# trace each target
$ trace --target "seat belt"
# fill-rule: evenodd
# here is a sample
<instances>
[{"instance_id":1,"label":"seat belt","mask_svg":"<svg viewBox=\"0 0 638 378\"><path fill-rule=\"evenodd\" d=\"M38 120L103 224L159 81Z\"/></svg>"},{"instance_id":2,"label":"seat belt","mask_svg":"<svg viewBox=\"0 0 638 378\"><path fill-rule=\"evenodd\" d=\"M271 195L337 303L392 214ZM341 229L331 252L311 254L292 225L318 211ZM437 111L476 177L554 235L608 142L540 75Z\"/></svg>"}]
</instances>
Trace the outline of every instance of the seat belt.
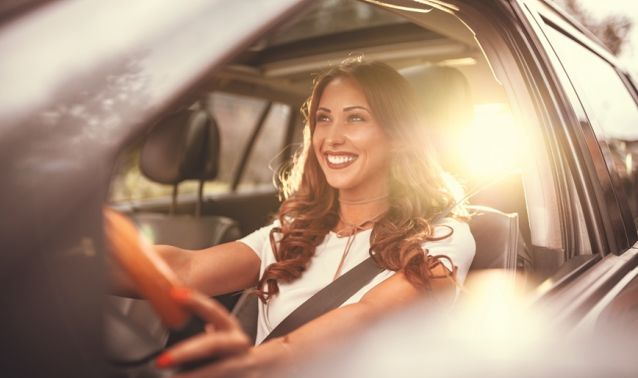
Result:
<instances>
[{"instance_id":1,"label":"seat belt","mask_svg":"<svg viewBox=\"0 0 638 378\"><path fill-rule=\"evenodd\" d=\"M298 307L276 326L262 342L265 342L273 338L284 336L310 321L332 310L337 308L384 270L378 266L371 256L366 259L315 294ZM437 216L433 218L432 222L437 222L450 212L459 202L455 202L455 204L445 209Z\"/></svg>"},{"instance_id":2,"label":"seat belt","mask_svg":"<svg viewBox=\"0 0 638 378\"><path fill-rule=\"evenodd\" d=\"M276 326L274 330L270 332L263 342L286 335L312 320L332 310L337 308L384 270L378 266L372 257L369 257L356 266L319 291L298 307Z\"/></svg>"},{"instance_id":3,"label":"seat belt","mask_svg":"<svg viewBox=\"0 0 638 378\"><path fill-rule=\"evenodd\" d=\"M262 342L265 342L273 338L281 337L295 330L310 321L332 310L337 308L384 270L378 266L372 257L368 258L338 278L311 297L298 307L281 322L270 333ZM463 197L447 207L431 220L432 223L436 223L450 213L458 204L462 203L473 196L484 188L488 187L502 179L501 174L486 180L477 186Z\"/></svg>"}]
</instances>

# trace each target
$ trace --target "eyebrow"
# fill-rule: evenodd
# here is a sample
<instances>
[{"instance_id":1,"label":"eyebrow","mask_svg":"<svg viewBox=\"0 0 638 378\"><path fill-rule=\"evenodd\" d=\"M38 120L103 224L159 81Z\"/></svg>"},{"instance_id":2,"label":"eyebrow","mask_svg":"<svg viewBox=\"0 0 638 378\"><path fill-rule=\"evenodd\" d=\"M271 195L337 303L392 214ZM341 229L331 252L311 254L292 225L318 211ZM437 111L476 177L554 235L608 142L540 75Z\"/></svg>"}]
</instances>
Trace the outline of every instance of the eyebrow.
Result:
<instances>
[{"instance_id":1,"label":"eyebrow","mask_svg":"<svg viewBox=\"0 0 638 378\"><path fill-rule=\"evenodd\" d=\"M348 106L350 107L346 107L342 110L347 111L349 111L358 109L363 110L369 113L371 112L365 107L361 106Z\"/></svg>"},{"instance_id":2,"label":"eyebrow","mask_svg":"<svg viewBox=\"0 0 638 378\"><path fill-rule=\"evenodd\" d=\"M363 110L369 113L371 112L365 107L361 106L350 106L348 107L343 108L343 111L350 111L354 110L359 109ZM323 111L329 113L331 113L331 110L326 108L320 107L316 109L318 110L316 111Z\"/></svg>"}]
</instances>

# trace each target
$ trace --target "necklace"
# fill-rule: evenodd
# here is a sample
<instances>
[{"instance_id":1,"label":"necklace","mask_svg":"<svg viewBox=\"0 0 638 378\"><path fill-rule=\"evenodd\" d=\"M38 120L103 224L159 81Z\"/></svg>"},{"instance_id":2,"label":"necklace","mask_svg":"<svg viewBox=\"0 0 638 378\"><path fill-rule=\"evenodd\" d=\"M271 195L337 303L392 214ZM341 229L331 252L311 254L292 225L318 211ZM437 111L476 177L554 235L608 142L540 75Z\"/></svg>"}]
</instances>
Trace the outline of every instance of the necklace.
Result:
<instances>
[{"instance_id":1,"label":"necklace","mask_svg":"<svg viewBox=\"0 0 638 378\"><path fill-rule=\"evenodd\" d=\"M354 205L365 204L381 200L386 198L390 196L387 193L380 196L371 198L370 199L356 200L352 201L339 198L338 201L341 203L348 205Z\"/></svg>"},{"instance_id":2,"label":"necklace","mask_svg":"<svg viewBox=\"0 0 638 378\"><path fill-rule=\"evenodd\" d=\"M340 231L336 232L337 238L342 238L348 236L344 250L338 266L336 271L333 277L333 281L337 279L341 274L345 261L348 255L355 238L356 234L360 231L365 230L369 225L373 225L386 213L386 209L384 211L372 218L364 221L358 224L349 223L343 219L341 213L339 213L339 218L347 227L347 231Z\"/></svg>"},{"instance_id":3,"label":"necklace","mask_svg":"<svg viewBox=\"0 0 638 378\"><path fill-rule=\"evenodd\" d=\"M357 224L346 221L343 217L341 213L339 213L339 219L346 227L339 231L335 231L337 237L341 238L352 235L360 231L367 229L369 225L373 225L377 221L385 214L387 210L385 210L377 215L369 219L364 221Z\"/></svg>"}]
</instances>

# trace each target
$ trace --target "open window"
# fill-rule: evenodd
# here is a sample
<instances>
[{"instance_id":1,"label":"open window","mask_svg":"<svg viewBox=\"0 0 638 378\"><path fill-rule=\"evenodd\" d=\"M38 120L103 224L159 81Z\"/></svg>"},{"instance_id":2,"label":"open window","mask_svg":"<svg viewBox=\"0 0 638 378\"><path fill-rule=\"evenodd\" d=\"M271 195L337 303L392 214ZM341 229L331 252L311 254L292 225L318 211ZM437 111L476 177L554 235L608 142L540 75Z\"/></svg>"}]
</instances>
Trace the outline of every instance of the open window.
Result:
<instances>
[{"instance_id":1,"label":"open window","mask_svg":"<svg viewBox=\"0 0 638 378\"><path fill-rule=\"evenodd\" d=\"M518 213L521 247L556 254L564 253L559 214L559 203L545 131L537 126L547 121L539 119L529 87L518 67L511 46L506 43L491 20L499 12L480 9L480 4L431 2L326 0L313 2L298 14L268 32L202 81L192 107L206 111L216 119L221 135L220 169L217 178L204 186L201 210L203 215L222 215L238 220L243 233L249 232L266 222L277 208L277 199L272 177L300 142L303 121L299 111L310 91L313 78L318 72L349 57L358 56L387 63L404 73L424 99L423 108L429 116L431 132L443 164L471 194L470 203L488 206L506 213ZM168 212L171 187L159 189L145 181L136 167L136 145L130 149L123 171L114 181L111 198L126 211ZM196 204L197 182L180 184L180 198L176 213L191 213ZM428 80L418 81L412 76L415 71L428 72ZM548 275L559 263L553 263L542 275Z\"/></svg>"},{"instance_id":2,"label":"open window","mask_svg":"<svg viewBox=\"0 0 638 378\"><path fill-rule=\"evenodd\" d=\"M536 106L542 96L514 53L514 46L502 36L509 29L492 21L500 15L494 10L484 11L479 4L408 1L369 1L324 0L312 2L306 9L272 30L203 79L191 101L181 108L205 113L217 123L220 136L219 170L215 180L206 183L200 200L195 194L199 189L196 181L180 183L180 198L174 211L177 215L192 214L197 207L201 217L224 216L236 222L243 235L267 223L278 205L272 177L300 143L303 120L299 111L310 92L314 75L352 55L382 61L396 68L414 85L428 120L427 126L443 165L464 187L471 204L487 206L504 213L517 214L518 230L499 239L490 228L476 236L478 244L486 240L490 250L513 251L513 259L501 259L492 267L528 269L537 261L541 279L554 273L566 259L560 206L562 198L556 179L560 174L552 157L560 152L552 149L551 122ZM113 184L112 199L120 208L133 214L145 212L168 213L171 206L170 186L162 188L148 199L138 194L154 186L144 180L137 167L140 147L146 142L147 137L122 156L123 169Z\"/></svg>"}]
</instances>

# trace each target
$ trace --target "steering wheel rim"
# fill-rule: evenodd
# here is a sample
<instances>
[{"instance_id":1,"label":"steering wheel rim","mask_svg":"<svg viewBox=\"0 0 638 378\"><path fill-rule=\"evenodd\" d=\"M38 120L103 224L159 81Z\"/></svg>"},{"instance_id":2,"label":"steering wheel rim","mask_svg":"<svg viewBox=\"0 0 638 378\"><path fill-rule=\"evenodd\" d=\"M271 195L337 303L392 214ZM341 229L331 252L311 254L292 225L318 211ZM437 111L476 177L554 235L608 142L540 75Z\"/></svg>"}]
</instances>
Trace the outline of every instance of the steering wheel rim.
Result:
<instances>
[{"instance_id":1,"label":"steering wheel rim","mask_svg":"<svg viewBox=\"0 0 638 378\"><path fill-rule=\"evenodd\" d=\"M112 209L104 207L103 211L104 221L105 241L115 261L133 281L142 296L149 301L165 325L172 329L179 329L189 320L190 314L171 295L171 289L182 286L178 278L150 244L144 239L135 226L127 217Z\"/></svg>"}]
</instances>

